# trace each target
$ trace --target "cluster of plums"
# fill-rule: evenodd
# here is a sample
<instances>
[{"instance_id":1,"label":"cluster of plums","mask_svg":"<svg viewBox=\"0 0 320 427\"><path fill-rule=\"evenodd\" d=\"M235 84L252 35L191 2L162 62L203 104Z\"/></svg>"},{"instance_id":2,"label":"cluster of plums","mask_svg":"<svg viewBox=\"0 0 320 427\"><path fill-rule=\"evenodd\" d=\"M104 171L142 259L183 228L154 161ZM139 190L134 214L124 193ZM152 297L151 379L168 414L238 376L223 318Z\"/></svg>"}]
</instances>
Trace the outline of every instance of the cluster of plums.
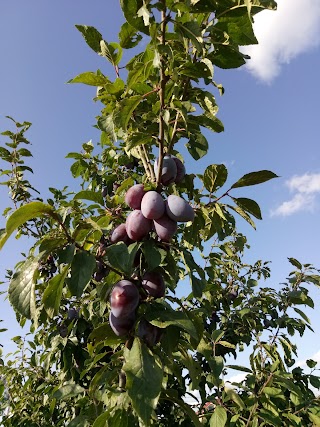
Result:
<instances>
[{"instance_id":1,"label":"cluster of plums","mask_svg":"<svg viewBox=\"0 0 320 427\"><path fill-rule=\"evenodd\" d=\"M138 286L133 281L125 280L121 280L113 287L110 298L111 312L110 310L109 319L110 325L117 336L124 336L131 330L136 320L136 310L140 301L140 294ZM161 274L157 272L147 272L142 276L141 286L146 294L155 298L162 298L165 294L165 285L164 280ZM162 330L152 325L144 319L139 322L138 335L147 342L151 346L156 344L160 338Z\"/></svg>"},{"instance_id":2,"label":"cluster of plums","mask_svg":"<svg viewBox=\"0 0 320 427\"><path fill-rule=\"evenodd\" d=\"M194 211L190 204L181 197L174 195L169 195L166 201L158 191L146 191L143 184L137 184L130 187L125 196L125 202L132 210L127 217L125 222L117 226L110 235L110 242L113 244L121 241L127 244L143 240L151 231L155 231L160 241L169 242L177 231L177 222L194 221ZM131 330L136 320L136 310L139 304L142 294L155 298L162 298L165 294L165 283L162 275L155 271L144 273L139 284L129 280L121 280L115 284L111 292L110 301L111 309L109 317L110 326L117 336L124 336ZM185 175L185 169L183 164L178 158L171 156L165 156L162 165L161 184L166 185L182 182ZM157 343L161 335L161 330L143 319L139 321L138 335L150 345ZM158 160L154 166L155 174L158 174Z\"/></svg>"}]
</instances>

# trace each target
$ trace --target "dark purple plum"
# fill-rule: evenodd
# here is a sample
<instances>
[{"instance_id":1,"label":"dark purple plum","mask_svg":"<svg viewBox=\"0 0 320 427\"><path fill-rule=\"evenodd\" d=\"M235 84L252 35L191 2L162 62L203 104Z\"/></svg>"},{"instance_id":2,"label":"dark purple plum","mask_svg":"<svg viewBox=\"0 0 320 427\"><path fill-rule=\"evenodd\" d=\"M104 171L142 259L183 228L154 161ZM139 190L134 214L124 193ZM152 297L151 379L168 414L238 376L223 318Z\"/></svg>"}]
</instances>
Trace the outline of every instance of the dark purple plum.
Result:
<instances>
[{"instance_id":1,"label":"dark purple plum","mask_svg":"<svg viewBox=\"0 0 320 427\"><path fill-rule=\"evenodd\" d=\"M141 211L144 217L151 220L160 218L164 213L165 211L165 202L161 195L158 192L154 191L148 191L143 197L141 204Z\"/></svg>"},{"instance_id":2,"label":"dark purple plum","mask_svg":"<svg viewBox=\"0 0 320 427\"><path fill-rule=\"evenodd\" d=\"M124 336L128 334L133 327L135 322L135 314L133 313L130 315L126 317L120 317L120 318L113 316L115 315L111 312L110 311L109 318L109 322L112 329L117 336Z\"/></svg>"},{"instance_id":3,"label":"dark purple plum","mask_svg":"<svg viewBox=\"0 0 320 427\"><path fill-rule=\"evenodd\" d=\"M139 241L146 237L151 230L153 225L152 221L144 217L141 211L136 209L129 214L126 220L126 231L129 238L134 241Z\"/></svg>"},{"instance_id":4,"label":"dark purple plum","mask_svg":"<svg viewBox=\"0 0 320 427\"><path fill-rule=\"evenodd\" d=\"M177 230L177 222L169 218L167 214L165 214L160 218L154 221L154 226L156 233L160 239L166 242L170 241Z\"/></svg>"},{"instance_id":5,"label":"dark purple plum","mask_svg":"<svg viewBox=\"0 0 320 427\"><path fill-rule=\"evenodd\" d=\"M171 156L164 156L162 166L161 183L166 186L175 181L177 174L177 167L175 162ZM157 177L158 171L158 164L159 160L158 158L155 162L154 167L155 174Z\"/></svg>"},{"instance_id":6,"label":"dark purple plum","mask_svg":"<svg viewBox=\"0 0 320 427\"><path fill-rule=\"evenodd\" d=\"M140 323L139 324L137 334L149 347L153 347L155 345L160 341L162 334L162 330L159 328L153 325L144 319L141 319Z\"/></svg>"},{"instance_id":7,"label":"dark purple plum","mask_svg":"<svg viewBox=\"0 0 320 427\"><path fill-rule=\"evenodd\" d=\"M118 225L112 232L110 236L110 242L114 244L114 243L123 242L126 244L130 244L130 239L127 234L126 228L126 224L125 223L121 223L123 224Z\"/></svg>"},{"instance_id":8,"label":"dark purple plum","mask_svg":"<svg viewBox=\"0 0 320 427\"><path fill-rule=\"evenodd\" d=\"M137 307L139 303L140 298L138 289L134 283L127 280L121 280L114 286L112 290L110 299L111 311L114 316L118 318L121 317L126 317L132 315Z\"/></svg>"},{"instance_id":9,"label":"dark purple plum","mask_svg":"<svg viewBox=\"0 0 320 427\"><path fill-rule=\"evenodd\" d=\"M185 168L184 164L182 162L179 158L172 156L172 158L176 164L177 170L177 172L176 177L174 182L177 183L178 183L182 182L185 176L186 171Z\"/></svg>"},{"instance_id":10,"label":"dark purple plum","mask_svg":"<svg viewBox=\"0 0 320 427\"><path fill-rule=\"evenodd\" d=\"M75 308L69 308L67 314L67 318L70 320L75 320L79 318L79 311Z\"/></svg>"},{"instance_id":11,"label":"dark purple plum","mask_svg":"<svg viewBox=\"0 0 320 427\"><path fill-rule=\"evenodd\" d=\"M191 205L182 198L178 196L174 195L170 195L166 201L166 212L169 217L173 220L179 222L184 222L193 221L194 217L194 211Z\"/></svg>"},{"instance_id":12,"label":"dark purple plum","mask_svg":"<svg viewBox=\"0 0 320 427\"><path fill-rule=\"evenodd\" d=\"M125 199L125 201L128 206L133 209L140 209L141 207L141 203L142 199L145 194L144 185L142 184L137 184L133 186L126 192Z\"/></svg>"},{"instance_id":13,"label":"dark purple plum","mask_svg":"<svg viewBox=\"0 0 320 427\"><path fill-rule=\"evenodd\" d=\"M142 286L149 295L155 298L160 298L164 296L165 294L165 283L163 277L160 273L156 272L148 272L143 275L142 280Z\"/></svg>"}]
</instances>

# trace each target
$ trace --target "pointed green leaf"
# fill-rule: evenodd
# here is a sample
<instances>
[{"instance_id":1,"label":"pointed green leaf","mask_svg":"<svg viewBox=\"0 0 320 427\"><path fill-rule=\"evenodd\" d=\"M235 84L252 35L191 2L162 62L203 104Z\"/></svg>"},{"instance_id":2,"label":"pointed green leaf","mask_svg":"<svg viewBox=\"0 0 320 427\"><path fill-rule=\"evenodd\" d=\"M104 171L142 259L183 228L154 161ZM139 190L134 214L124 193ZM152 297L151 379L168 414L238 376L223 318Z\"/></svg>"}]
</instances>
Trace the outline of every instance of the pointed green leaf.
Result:
<instances>
[{"instance_id":1,"label":"pointed green leaf","mask_svg":"<svg viewBox=\"0 0 320 427\"><path fill-rule=\"evenodd\" d=\"M187 314L181 311L176 311L168 305L159 303L154 303L148 306L146 312L145 316L148 321L154 325L161 328L165 328L171 325L175 326L185 331L191 335L194 339L199 340L199 332L194 324Z\"/></svg>"},{"instance_id":2,"label":"pointed green leaf","mask_svg":"<svg viewBox=\"0 0 320 427\"><path fill-rule=\"evenodd\" d=\"M123 369L126 374L126 386L128 394L131 399L133 407L145 425L150 425L151 418L157 405L161 390L163 375L163 371L161 362L157 355L153 354L149 349L139 338L136 337L130 350L126 348L124 353L125 361Z\"/></svg>"},{"instance_id":3,"label":"pointed green leaf","mask_svg":"<svg viewBox=\"0 0 320 427\"><path fill-rule=\"evenodd\" d=\"M243 366L237 365L227 365L226 368L228 368L238 370L243 372L252 373L251 369L248 368Z\"/></svg>"},{"instance_id":4,"label":"pointed green leaf","mask_svg":"<svg viewBox=\"0 0 320 427\"><path fill-rule=\"evenodd\" d=\"M225 409L221 406L216 406L216 407L213 414L210 419L210 427L224 427L227 421L227 414Z\"/></svg>"},{"instance_id":5,"label":"pointed green leaf","mask_svg":"<svg viewBox=\"0 0 320 427\"><path fill-rule=\"evenodd\" d=\"M213 193L218 189L223 186L227 179L228 173L227 168L222 164L218 165L214 164L209 166L208 166L205 171L203 177L203 182L206 189L211 193Z\"/></svg>"},{"instance_id":6,"label":"pointed green leaf","mask_svg":"<svg viewBox=\"0 0 320 427\"><path fill-rule=\"evenodd\" d=\"M148 32L149 27L144 24L143 18L138 16L138 12L141 7L143 6L144 2L143 0L120 0L120 4L125 17L127 22L133 27L137 30L149 35L149 30Z\"/></svg>"},{"instance_id":7,"label":"pointed green leaf","mask_svg":"<svg viewBox=\"0 0 320 427\"><path fill-rule=\"evenodd\" d=\"M54 392L53 395L54 398L59 400L63 400L71 397L76 396L85 392L85 389L79 385L74 383L69 382L71 383L66 384Z\"/></svg>"},{"instance_id":8,"label":"pointed green leaf","mask_svg":"<svg viewBox=\"0 0 320 427\"><path fill-rule=\"evenodd\" d=\"M278 176L272 172L267 170L260 170L262 171L253 172L246 174L242 177L235 183L230 187L233 188L237 188L254 185L260 184L274 178L277 178Z\"/></svg>"},{"instance_id":9,"label":"pointed green leaf","mask_svg":"<svg viewBox=\"0 0 320 427\"><path fill-rule=\"evenodd\" d=\"M184 37L191 40L191 41L198 52L202 52L203 46L203 40L201 36L201 29L199 25L196 21L188 21L183 24L179 22L176 21L177 29L182 35Z\"/></svg>"},{"instance_id":10,"label":"pointed green leaf","mask_svg":"<svg viewBox=\"0 0 320 427\"><path fill-rule=\"evenodd\" d=\"M83 199L92 201L98 203L103 206L104 206L104 201L102 196L100 192L90 191L88 190L84 190L79 192L74 196L74 199Z\"/></svg>"},{"instance_id":11,"label":"pointed green leaf","mask_svg":"<svg viewBox=\"0 0 320 427\"><path fill-rule=\"evenodd\" d=\"M75 25L78 30L80 31L89 47L95 51L95 52L100 54L100 41L103 39L102 36L97 29L91 26L81 25Z\"/></svg>"},{"instance_id":12,"label":"pointed green leaf","mask_svg":"<svg viewBox=\"0 0 320 427\"><path fill-rule=\"evenodd\" d=\"M233 198L232 196L232 200L243 210L252 215L256 218L261 220L262 219L261 212L259 205L254 200L246 198Z\"/></svg>"},{"instance_id":13,"label":"pointed green leaf","mask_svg":"<svg viewBox=\"0 0 320 427\"><path fill-rule=\"evenodd\" d=\"M135 95L130 97L129 97L120 102L119 110L118 111L115 118L116 123L124 130L126 130L134 110L136 109L142 99L140 95Z\"/></svg>"},{"instance_id":14,"label":"pointed green leaf","mask_svg":"<svg viewBox=\"0 0 320 427\"><path fill-rule=\"evenodd\" d=\"M22 206L15 211L13 213L8 219L6 225L5 233L1 234L0 246L0 250L12 233L22 225L29 220L34 218L43 216L46 214L52 214L53 210L52 206L45 204L41 202L31 202Z\"/></svg>"},{"instance_id":15,"label":"pointed green leaf","mask_svg":"<svg viewBox=\"0 0 320 427\"><path fill-rule=\"evenodd\" d=\"M128 246L124 242L120 242L110 246L106 248L106 253L107 259L109 264L117 270L124 273L125 275L130 276L132 272L134 259L137 251L139 247L139 245L135 243Z\"/></svg>"},{"instance_id":16,"label":"pointed green leaf","mask_svg":"<svg viewBox=\"0 0 320 427\"><path fill-rule=\"evenodd\" d=\"M29 319L35 318L35 313L36 309L35 304L35 283L34 276L38 269L39 265L39 261L42 255L42 254L35 257L30 257L25 261L17 272L15 272L10 283L8 291L9 296L9 300L14 309L19 313L25 317Z\"/></svg>"},{"instance_id":17,"label":"pointed green leaf","mask_svg":"<svg viewBox=\"0 0 320 427\"><path fill-rule=\"evenodd\" d=\"M194 131L190 136L189 142L186 145L187 148L192 157L196 160L198 160L208 153L208 142L204 135L200 132Z\"/></svg>"},{"instance_id":18,"label":"pointed green leaf","mask_svg":"<svg viewBox=\"0 0 320 427\"><path fill-rule=\"evenodd\" d=\"M65 282L65 279L69 270L70 265L66 265L63 270L62 273L58 274L51 279L48 283L43 294L42 300L46 311L49 317L51 318L55 315L57 315L59 311L62 294L63 286Z\"/></svg>"},{"instance_id":19,"label":"pointed green leaf","mask_svg":"<svg viewBox=\"0 0 320 427\"><path fill-rule=\"evenodd\" d=\"M92 72L85 72L78 75L72 79L67 82L68 83L80 83L93 86L102 86L110 81L110 80L101 74L99 74Z\"/></svg>"},{"instance_id":20,"label":"pointed green leaf","mask_svg":"<svg viewBox=\"0 0 320 427\"><path fill-rule=\"evenodd\" d=\"M125 49L129 49L134 47L139 43L142 38L143 37L139 34L138 34L137 30L133 27L127 22L125 22L121 27L119 34L119 38L121 47Z\"/></svg>"},{"instance_id":21,"label":"pointed green leaf","mask_svg":"<svg viewBox=\"0 0 320 427\"><path fill-rule=\"evenodd\" d=\"M302 265L299 261L294 258L288 258L289 262L294 266L300 270L302 270Z\"/></svg>"},{"instance_id":22,"label":"pointed green leaf","mask_svg":"<svg viewBox=\"0 0 320 427\"><path fill-rule=\"evenodd\" d=\"M76 253L71 264L71 276L68 282L68 286L72 295L80 298L84 290L89 283L96 265L96 260L94 255L89 253L85 251L81 251Z\"/></svg>"}]
</instances>

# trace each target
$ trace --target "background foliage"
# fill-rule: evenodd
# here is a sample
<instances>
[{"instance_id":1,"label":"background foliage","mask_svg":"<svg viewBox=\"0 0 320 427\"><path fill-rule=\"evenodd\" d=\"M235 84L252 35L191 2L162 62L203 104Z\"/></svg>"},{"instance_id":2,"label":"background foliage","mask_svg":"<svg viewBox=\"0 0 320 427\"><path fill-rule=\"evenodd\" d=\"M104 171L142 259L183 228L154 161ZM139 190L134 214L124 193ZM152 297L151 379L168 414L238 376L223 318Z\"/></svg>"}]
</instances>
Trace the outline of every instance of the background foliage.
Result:
<instances>
[{"instance_id":1,"label":"background foliage","mask_svg":"<svg viewBox=\"0 0 320 427\"><path fill-rule=\"evenodd\" d=\"M3 182L8 187L13 205L3 213L9 218L1 233L0 248L13 233L30 236L31 249L13 271L8 271L8 296L22 326L31 319L30 339L14 337L18 350L0 364L2 422L4 426L178 426L297 426L320 425L320 410L315 390L320 388L314 361L308 360L308 373L295 366L297 350L292 338L297 332L300 336L311 326L302 306L314 307L308 292L308 284L319 285L319 270L289 257L294 270L279 291L262 286L270 274L269 264L261 261L248 266L242 259L248 246L246 237L236 229L236 220L240 216L255 228L254 221L262 217L258 203L245 197L245 187L263 183L277 176L269 170L250 172L226 188L228 172L224 164L211 164L201 175L189 171L181 183L162 186L160 173L164 155L171 154L181 158L175 146L180 141L184 141L190 156L197 160L207 154L210 144L201 131L205 128L217 133L223 131L215 95L223 92L223 87L214 81L214 68L238 68L247 61L238 46L257 43L252 28L253 15L265 9L276 9L274 1L192 0L184 2L175 1L122 0L121 5L125 19L116 42L106 42L96 28L82 25L76 26L90 48L114 66L114 78L104 76L101 71L81 73L69 82L97 86L96 100L102 103L102 111L96 122L102 136L96 148L92 143L83 144L81 151L69 153L72 177L80 179L81 190L71 195L67 189L50 188L51 198L44 201L29 181L27 158L31 156L26 135L31 123L12 120L14 129L3 132L4 143L0 148ZM159 241L154 233L128 246L123 242L111 244L110 233L118 225L124 222L129 210L125 203L125 193L136 183L143 183L147 189L155 189L165 197L171 194L183 196L195 209L195 221L179 224L178 231L170 243ZM135 324L127 337L116 337L109 324L109 295L115 283L124 278L133 280L139 287L144 273L155 270L164 276L167 290L165 298L146 297L142 291ZM138 331L145 321L161 330L160 342ZM229 384L223 379L231 369L246 372L247 376L241 383ZM250 353L247 367L231 364L232 358L245 349ZM177 283L190 280L191 294L177 297ZM187 397L191 391L198 391L199 402L191 406ZM133 57L124 65L122 61L123 50L131 50ZM156 174L152 166L157 157L160 172ZM242 197L234 196L236 188L244 192Z\"/></svg>"}]
</instances>

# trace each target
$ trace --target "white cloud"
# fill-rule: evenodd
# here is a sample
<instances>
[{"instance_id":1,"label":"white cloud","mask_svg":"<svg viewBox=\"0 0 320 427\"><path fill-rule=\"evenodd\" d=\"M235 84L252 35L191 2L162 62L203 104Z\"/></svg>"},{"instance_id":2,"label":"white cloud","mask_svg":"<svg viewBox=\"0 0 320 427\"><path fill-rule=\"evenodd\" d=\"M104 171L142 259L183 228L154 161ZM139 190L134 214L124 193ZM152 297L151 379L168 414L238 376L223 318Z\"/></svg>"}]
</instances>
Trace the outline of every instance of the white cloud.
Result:
<instances>
[{"instance_id":1,"label":"white cloud","mask_svg":"<svg viewBox=\"0 0 320 427\"><path fill-rule=\"evenodd\" d=\"M261 12L255 16L254 29L259 45L243 47L242 51L251 56L247 66L250 72L265 82L271 82L280 72L283 64L287 64L297 56L307 51L320 45L320 0L277 0L278 6L278 11L265 11Z\"/></svg>"},{"instance_id":2,"label":"white cloud","mask_svg":"<svg viewBox=\"0 0 320 427\"><path fill-rule=\"evenodd\" d=\"M313 193L320 192L320 174L309 174L305 174L300 176L295 176L290 179L291 180L286 181L286 184L291 191L297 191L301 193L311 194Z\"/></svg>"},{"instance_id":3,"label":"white cloud","mask_svg":"<svg viewBox=\"0 0 320 427\"><path fill-rule=\"evenodd\" d=\"M289 188L290 191L295 193L291 199L282 203L282 204L275 209L271 211L271 216L288 216L301 211L313 212L315 210L316 202L316 197L317 193L320 193L320 174L310 174L306 173L306 174L299 176L294 176L290 179L286 181L285 185Z\"/></svg>"}]
</instances>

